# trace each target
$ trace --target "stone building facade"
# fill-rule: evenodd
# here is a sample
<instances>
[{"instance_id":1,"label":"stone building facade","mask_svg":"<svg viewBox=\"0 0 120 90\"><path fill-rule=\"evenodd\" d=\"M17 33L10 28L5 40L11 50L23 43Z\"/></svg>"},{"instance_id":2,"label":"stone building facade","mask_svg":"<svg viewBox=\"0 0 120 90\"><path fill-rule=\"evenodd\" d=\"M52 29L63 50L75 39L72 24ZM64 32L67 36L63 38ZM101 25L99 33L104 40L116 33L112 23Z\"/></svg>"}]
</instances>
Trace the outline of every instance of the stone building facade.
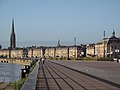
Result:
<instances>
[{"instance_id":1,"label":"stone building facade","mask_svg":"<svg viewBox=\"0 0 120 90\"><path fill-rule=\"evenodd\" d=\"M47 58L54 58L63 59L76 58L76 59L81 57L84 56L85 52L83 55L83 48L80 46L56 46L54 47L33 47L21 48L17 48L12 50L10 49L0 50L0 56L2 56L2 55L7 57L10 58L41 58L45 56Z\"/></svg>"},{"instance_id":2,"label":"stone building facade","mask_svg":"<svg viewBox=\"0 0 120 90\"><path fill-rule=\"evenodd\" d=\"M82 44L81 46L70 46L69 49L69 58L77 58L84 57L85 52L85 48L83 46L82 48Z\"/></svg>"},{"instance_id":3,"label":"stone building facade","mask_svg":"<svg viewBox=\"0 0 120 90\"><path fill-rule=\"evenodd\" d=\"M94 57L95 55L95 44L94 43L92 44L88 44L86 47L86 56L89 57Z\"/></svg>"},{"instance_id":4,"label":"stone building facade","mask_svg":"<svg viewBox=\"0 0 120 90\"><path fill-rule=\"evenodd\" d=\"M120 38L118 38L115 36L115 32L113 32L113 34L111 38L110 38L108 42L107 55L109 57L119 57L120 59Z\"/></svg>"},{"instance_id":5,"label":"stone building facade","mask_svg":"<svg viewBox=\"0 0 120 90\"><path fill-rule=\"evenodd\" d=\"M44 51L44 47L37 47L33 49L33 56L34 58L38 58L43 57L44 53L45 55Z\"/></svg>"},{"instance_id":6,"label":"stone building facade","mask_svg":"<svg viewBox=\"0 0 120 90\"><path fill-rule=\"evenodd\" d=\"M86 55L89 56L93 56L93 55L99 58L100 57L111 57L109 58L119 57L120 59L120 38L117 38L115 35L115 31L113 31L112 36L109 38L105 38L99 42L95 44L90 45L86 47Z\"/></svg>"},{"instance_id":7,"label":"stone building facade","mask_svg":"<svg viewBox=\"0 0 120 90\"><path fill-rule=\"evenodd\" d=\"M19 48L17 49L11 50L11 56L10 54L11 58L23 58L23 48Z\"/></svg>"},{"instance_id":8,"label":"stone building facade","mask_svg":"<svg viewBox=\"0 0 120 90\"><path fill-rule=\"evenodd\" d=\"M58 46L57 48L56 46L56 51L55 55L57 55L54 57L59 58L65 58L63 59L68 58L69 58L69 50L68 46Z\"/></svg>"},{"instance_id":9,"label":"stone building facade","mask_svg":"<svg viewBox=\"0 0 120 90\"><path fill-rule=\"evenodd\" d=\"M44 54L46 58L55 58L56 57L55 52L56 52L56 48L54 47L46 47L45 50L45 54Z\"/></svg>"},{"instance_id":10,"label":"stone building facade","mask_svg":"<svg viewBox=\"0 0 120 90\"><path fill-rule=\"evenodd\" d=\"M98 57L106 57L107 56L107 52L108 44L109 39L105 38L107 39L104 39L101 41L95 44L95 55Z\"/></svg>"},{"instance_id":11,"label":"stone building facade","mask_svg":"<svg viewBox=\"0 0 120 90\"><path fill-rule=\"evenodd\" d=\"M10 50L8 49L1 49L0 51L0 55L1 57L5 57L9 58L10 54Z\"/></svg>"}]
</instances>

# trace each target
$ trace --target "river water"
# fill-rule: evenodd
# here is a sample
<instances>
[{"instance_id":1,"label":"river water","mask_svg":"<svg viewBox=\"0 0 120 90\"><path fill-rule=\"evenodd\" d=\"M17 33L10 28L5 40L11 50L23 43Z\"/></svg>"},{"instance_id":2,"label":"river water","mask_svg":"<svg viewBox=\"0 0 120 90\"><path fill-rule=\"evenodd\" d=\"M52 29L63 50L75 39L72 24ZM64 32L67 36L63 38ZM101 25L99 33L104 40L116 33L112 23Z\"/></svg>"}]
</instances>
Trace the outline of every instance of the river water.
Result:
<instances>
[{"instance_id":1,"label":"river water","mask_svg":"<svg viewBox=\"0 0 120 90\"><path fill-rule=\"evenodd\" d=\"M21 76L21 70L23 67L23 65L14 64L8 63L0 63L0 82L11 82L19 80Z\"/></svg>"}]
</instances>

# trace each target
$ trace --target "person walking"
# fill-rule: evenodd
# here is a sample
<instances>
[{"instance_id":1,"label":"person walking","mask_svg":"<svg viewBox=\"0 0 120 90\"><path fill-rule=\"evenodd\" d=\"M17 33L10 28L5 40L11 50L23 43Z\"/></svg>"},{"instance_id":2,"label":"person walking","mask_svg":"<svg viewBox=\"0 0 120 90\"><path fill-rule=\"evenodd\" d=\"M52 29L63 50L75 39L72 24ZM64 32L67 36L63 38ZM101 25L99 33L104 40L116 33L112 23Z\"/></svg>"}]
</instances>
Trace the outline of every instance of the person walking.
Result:
<instances>
[{"instance_id":1,"label":"person walking","mask_svg":"<svg viewBox=\"0 0 120 90\"><path fill-rule=\"evenodd\" d=\"M42 63L44 64L46 59L45 56L42 58Z\"/></svg>"}]
</instances>

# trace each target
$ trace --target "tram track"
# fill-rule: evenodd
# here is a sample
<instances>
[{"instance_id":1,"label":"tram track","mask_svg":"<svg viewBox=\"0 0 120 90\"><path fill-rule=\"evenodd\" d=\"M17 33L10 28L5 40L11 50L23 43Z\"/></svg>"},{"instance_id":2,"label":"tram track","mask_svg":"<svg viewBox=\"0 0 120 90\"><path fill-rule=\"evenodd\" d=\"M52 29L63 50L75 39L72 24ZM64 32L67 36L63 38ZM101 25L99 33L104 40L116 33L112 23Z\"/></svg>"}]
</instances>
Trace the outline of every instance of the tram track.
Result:
<instances>
[{"instance_id":1,"label":"tram track","mask_svg":"<svg viewBox=\"0 0 120 90\"><path fill-rule=\"evenodd\" d=\"M53 66L48 65L56 74L58 70L58 72L59 72L74 82L85 90L89 90L87 89L83 86L70 77L68 76L70 75L67 75L58 69ZM75 90L73 86L71 86L68 82L64 80L71 88L73 90ZM58 75L60 76L59 73Z\"/></svg>"},{"instance_id":2,"label":"tram track","mask_svg":"<svg viewBox=\"0 0 120 90\"><path fill-rule=\"evenodd\" d=\"M52 63L60 66L71 70L79 73L92 78L100 81L101 82L111 85L115 87L120 88L120 84L115 83L102 78L89 74L75 69L69 67L61 64L55 63L56 62L48 61Z\"/></svg>"},{"instance_id":3,"label":"tram track","mask_svg":"<svg viewBox=\"0 0 120 90\"><path fill-rule=\"evenodd\" d=\"M92 89L97 90L118 90L120 89L119 85L114 85L112 81L112 83L108 81L104 80L101 78L91 75L87 73L82 72L71 68L57 63L55 62L50 61L46 61L45 64L40 63L40 66L38 74L38 78L36 88L36 90L94 90Z\"/></svg>"},{"instance_id":4,"label":"tram track","mask_svg":"<svg viewBox=\"0 0 120 90\"><path fill-rule=\"evenodd\" d=\"M66 84L73 90L75 90L68 82L55 71L52 67L48 65L50 69L54 71ZM47 69L48 69L48 68L47 67ZM57 81L56 82L57 84ZM59 84L59 86L60 86L60 85ZM62 89L61 88L61 90L62 90Z\"/></svg>"},{"instance_id":5,"label":"tram track","mask_svg":"<svg viewBox=\"0 0 120 90\"><path fill-rule=\"evenodd\" d=\"M63 90L62 89L59 84L50 71L46 65L45 65L47 69L47 70L54 80L57 85L59 89L59 90Z\"/></svg>"},{"instance_id":6,"label":"tram track","mask_svg":"<svg viewBox=\"0 0 120 90\"><path fill-rule=\"evenodd\" d=\"M42 88L46 88L44 89L49 90L49 87L48 82L46 76L45 71L43 67L43 63L42 65L40 61L39 65L40 63L39 68L38 74L37 78L38 78L36 86L36 90L40 90ZM42 86L41 82L47 85L44 86L46 87L42 87ZM39 80L39 79L43 79L44 80Z\"/></svg>"},{"instance_id":7,"label":"tram track","mask_svg":"<svg viewBox=\"0 0 120 90\"><path fill-rule=\"evenodd\" d=\"M45 71L44 70L43 65L42 63L42 67L45 80L47 88L47 90L49 90L49 86L48 81L46 77Z\"/></svg>"},{"instance_id":8,"label":"tram track","mask_svg":"<svg viewBox=\"0 0 120 90\"><path fill-rule=\"evenodd\" d=\"M74 82L85 90L89 90L83 86L72 78L68 75L64 73L63 72L52 65L52 67L48 64L49 67L53 70L53 68L57 70L58 71L62 74L69 78L70 79ZM71 86L73 90L75 89ZM55 70L53 71L55 72L57 72Z\"/></svg>"}]
</instances>

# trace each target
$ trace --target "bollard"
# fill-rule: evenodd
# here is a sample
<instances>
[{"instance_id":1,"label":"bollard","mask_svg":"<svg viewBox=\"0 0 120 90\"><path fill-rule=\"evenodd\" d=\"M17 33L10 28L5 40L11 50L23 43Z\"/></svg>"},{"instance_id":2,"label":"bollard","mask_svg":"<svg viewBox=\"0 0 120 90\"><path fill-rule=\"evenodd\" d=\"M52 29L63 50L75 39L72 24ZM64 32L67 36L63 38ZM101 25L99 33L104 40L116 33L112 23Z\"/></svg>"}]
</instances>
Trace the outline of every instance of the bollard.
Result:
<instances>
[{"instance_id":1,"label":"bollard","mask_svg":"<svg viewBox=\"0 0 120 90\"><path fill-rule=\"evenodd\" d=\"M120 59L118 57L117 62L118 63L120 63Z\"/></svg>"},{"instance_id":2,"label":"bollard","mask_svg":"<svg viewBox=\"0 0 120 90\"><path fill-rule=\"evenodd\" d=\"M21 69L21 79L26 77L26 69Z\"/></svg>"},{"instance_id":3,"label":"bollard","mask_svg":"<svg viewBox=\"0 0 120 90\"><path fill-rule=\"evenodd\" d=\"M117 63L119 63L119 60L117 58Z\"/></svg>"},{"instance_id":4,"label":"bollard","mask_svg":"<svg viewBox=\"0 0 120 90\"><path fill-rule=\"evenodd\" d=\"M34 64L33 60L30 65L31 68Z\"/></svg>"},{"instance_id":5,"label":"bollard","mask_svg":"<svg viewBox=\"0 0 120 90\"><path fill-rule=\"evenodd\" d=\"M30 67L34 66L32 65L34 64L30 63Z\"/></svg>"},{"instance_id":6,"label":"bollard","mask_svg":"<svg viewBox=\"0 0 120 90\"><path fill-rule=\"evenodd\" d=\"M29 65L25 65L26 73L27 74L29 74L30 70L30 66Z\"/></svg>"}]
</instances>

